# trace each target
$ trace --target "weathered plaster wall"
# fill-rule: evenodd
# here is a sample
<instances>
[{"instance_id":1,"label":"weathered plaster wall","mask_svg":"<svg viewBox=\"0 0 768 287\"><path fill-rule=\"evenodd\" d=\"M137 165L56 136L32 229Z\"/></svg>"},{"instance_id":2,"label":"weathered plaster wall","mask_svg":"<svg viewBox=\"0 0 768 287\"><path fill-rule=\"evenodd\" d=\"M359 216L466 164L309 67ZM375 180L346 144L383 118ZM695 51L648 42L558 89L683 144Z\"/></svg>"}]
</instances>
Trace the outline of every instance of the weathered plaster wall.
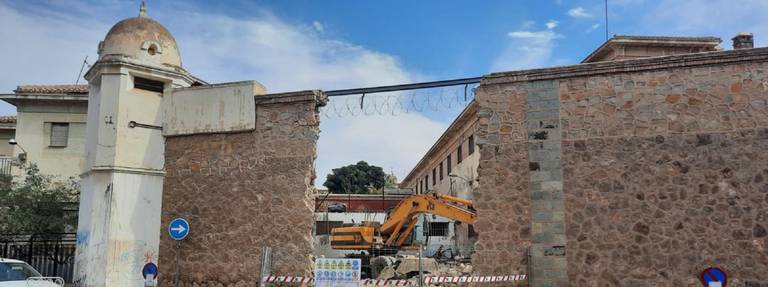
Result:
<instances>
[{"instance_id":1,"label":"weathered plaster wall","mask_svg":"<svg viewBox=\"0 0 768 287\"><path fill-rule=\"evenodd\" d=\"M768 284L768 193L768 159L764 152L768 145L768 49L754 49L527 71L489 76L476 92L481 108L479 138L482 152L479 172L481 185L475 197L479 215L477 252L473 260L479 273L523 273L527 267L526 248L533 245L531 280L532 286L698 286L697 276L705 266L718 265L730 272L729 285ZM537 120L531 93L547 81L557 88L557 122ZM549 168L562 169L562 194L537 187L538 173ZM560 143L561 150L552 149L548 167L532 156L531 147L541 147L554 142ZM553 222L564 216L566 243L557 242L560 230L536 223ZM536 253L536 245L551 240L550 252ZM557 202L564 202L564 214L557 213ZM536 214L543 208L551 208L550 214ZM568 281L557 280L564 270ZM563 264L553 258L565 257Z\"/></svg>"},{"instance_id":2,"label":"weathered plaster wall","mask_svg":"<svg viewBox=\"0 0 768 287\"><path fill-rule=\"evenodd\" d=\"M17 126L15 138L27 152L27 158L28 162L36 164L44 174L54 175L62 179L66 179L70 177L79 178L84 166L86 115L87 103L84 101L71 103L65 107L56 106L52 104L18 105ZM50 139L51 123L69 123L67 147L50 147ZM17 156L23 150L16 148L13 155ZM7 145L7 139L0 144ZM21 174L21 169L15 171Z\"/></svg>"},{"instance_id":3,"label":"weathered plaster wall","mask_svg":"<svg viewBox=\"0 0 768 287\"><path fill-rule=\"evenodd\" d=\"M190 223L190 234L182 244L181 263L182 275L180 281L186 286L228 286L255 285L258 279L262 246L273 247L272 274L297 275L311 274L312 268L314 209L314 164L319 128L318 106L324 104L326 98L320 92L310 92L256 96L256 125L253 131L168 137L166 143L166 173L163 197L162 226L166 226L175 217L185 217ZM160 261L161 286L171 286L174 263L174 243L164 231L161 236Z\"/></svg>"}]
</instances>

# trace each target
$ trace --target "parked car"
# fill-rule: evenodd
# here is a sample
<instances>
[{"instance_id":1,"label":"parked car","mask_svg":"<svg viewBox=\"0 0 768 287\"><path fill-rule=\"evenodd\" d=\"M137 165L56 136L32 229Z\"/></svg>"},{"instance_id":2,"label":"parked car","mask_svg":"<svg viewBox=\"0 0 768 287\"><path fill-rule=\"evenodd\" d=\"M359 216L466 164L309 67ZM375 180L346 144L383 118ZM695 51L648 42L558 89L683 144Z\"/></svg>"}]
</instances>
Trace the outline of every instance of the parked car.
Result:
<instances>
[{"instance_id":1,"label":"parked car","mask_svg":"<svg viewBox=\"0 0 768 287\"><path fill-rule=\"evenodd\" d=\"M0 287L26 287L30 286L49 287L59 287L63 286L63 280L60 278L56 278L44 277L31 266L23 261L11 259L0 258Z\"/></svg>"},{"instance_id":2,"label":"parked car","mask_svg":"<svg viewBox=\"0 0 768 287\"><path fill-rule=\"evenodd\" d=\"M329 212L336 213L345 212L347 211L347 207L345 204L341 203L332 203L327 206L328 213Z\"/></svg>"}]
</instances>

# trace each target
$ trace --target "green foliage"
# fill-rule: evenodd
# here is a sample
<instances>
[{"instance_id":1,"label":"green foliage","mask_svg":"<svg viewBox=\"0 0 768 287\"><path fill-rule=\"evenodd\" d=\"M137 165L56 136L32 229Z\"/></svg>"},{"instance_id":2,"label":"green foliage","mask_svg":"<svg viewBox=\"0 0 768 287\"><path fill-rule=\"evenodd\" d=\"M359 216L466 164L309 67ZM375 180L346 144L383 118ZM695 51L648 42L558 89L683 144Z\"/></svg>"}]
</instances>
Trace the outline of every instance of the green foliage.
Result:
<instances>
[{"instance_id":1,"label":"green foliage","mask_svg":"<svg viewBox=\"0 0 768 287\"><path fill-rule=\"evenodd\" d=\"M388 188L398 188L399 185L398 180L396 176L392 174L390 174L386 176L385 183L385 187Z\"/></svg>"},{"instance_id":2,"label":"green foliage","mask_svg":"<svg viewBox=\"0 0 768 287\"><path fill-rule=\"evenodd\" d=\"M387 176L381 167L370 165L364 161L360 161L353 165L349 165L339 168L333 169L331 174L328 174L324 186L327 187L330 193L345 194L362 194L371 193L381 189L387 184Z\"/></svg>"},{"instance_id":3,"label":"green foliage","mask_svg":"<svg viewBox=\"0 0 768 287\"><path fill-rule=\"evenodd\" d=\"M45 234L71 232L77 223L77 203L79 199L79 186L72 178L66 181L59 181L48 175L41 174L36 165L28 165L23 167L24 176L20 178L14 178L6 175L0 176L0 234Z\"/></svg>"}]
</instances>

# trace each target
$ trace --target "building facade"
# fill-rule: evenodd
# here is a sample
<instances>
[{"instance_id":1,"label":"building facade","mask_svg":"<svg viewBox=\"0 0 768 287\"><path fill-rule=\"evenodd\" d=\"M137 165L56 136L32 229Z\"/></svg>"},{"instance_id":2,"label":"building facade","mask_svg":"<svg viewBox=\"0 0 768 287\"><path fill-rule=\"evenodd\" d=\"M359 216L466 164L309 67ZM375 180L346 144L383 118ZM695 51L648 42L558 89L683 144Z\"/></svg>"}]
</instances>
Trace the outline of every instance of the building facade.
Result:
<instances>
[{"instance_id":1,"label":"building facade","mask_svg":"<svg viewBox=\"0 0 768 287\"><path fill-rule=\"evenodd\" d=\"M18 87L13 94L6 94L0 95L1 99L17 107L16 124L13 137L17 143L16 147L8 146L8 139L3 140L0 144L3 148L11 147L13 158L19 158L20 153L25 159L25 163L35 163L42 173L55 176L61 179L73 178L78 179L83 170L85 159L85 140L86 118L88 103L88 85L24 85Z\"/></svg>"}]
</instances>

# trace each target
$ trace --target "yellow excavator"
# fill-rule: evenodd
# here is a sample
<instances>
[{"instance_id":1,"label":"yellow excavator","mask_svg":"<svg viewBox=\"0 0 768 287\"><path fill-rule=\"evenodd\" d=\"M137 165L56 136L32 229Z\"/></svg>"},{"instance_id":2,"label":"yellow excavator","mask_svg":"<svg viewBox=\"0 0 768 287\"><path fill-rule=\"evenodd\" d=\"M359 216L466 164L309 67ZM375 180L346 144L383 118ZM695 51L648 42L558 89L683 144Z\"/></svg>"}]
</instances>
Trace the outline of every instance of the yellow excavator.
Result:
<instances>
[{"instance_id":1,"label":"yellow excavator","mask_svg":"<svg viewBox=\"0 0 768 287\"><path fill-rule=\"evenodd\" d=\"M390 212L383 223L367 221L358 226L332 228L331 233L331 248L342 250L367 250L372 255L394 254L401 250L414 250L419 247L410 245L413 231L418 221L418 216L422 214L433 214L468 224L472 224L476 222L477 215L470 200L435 193L412 195L404 199Z\"/></svg>"}]
</instances>

